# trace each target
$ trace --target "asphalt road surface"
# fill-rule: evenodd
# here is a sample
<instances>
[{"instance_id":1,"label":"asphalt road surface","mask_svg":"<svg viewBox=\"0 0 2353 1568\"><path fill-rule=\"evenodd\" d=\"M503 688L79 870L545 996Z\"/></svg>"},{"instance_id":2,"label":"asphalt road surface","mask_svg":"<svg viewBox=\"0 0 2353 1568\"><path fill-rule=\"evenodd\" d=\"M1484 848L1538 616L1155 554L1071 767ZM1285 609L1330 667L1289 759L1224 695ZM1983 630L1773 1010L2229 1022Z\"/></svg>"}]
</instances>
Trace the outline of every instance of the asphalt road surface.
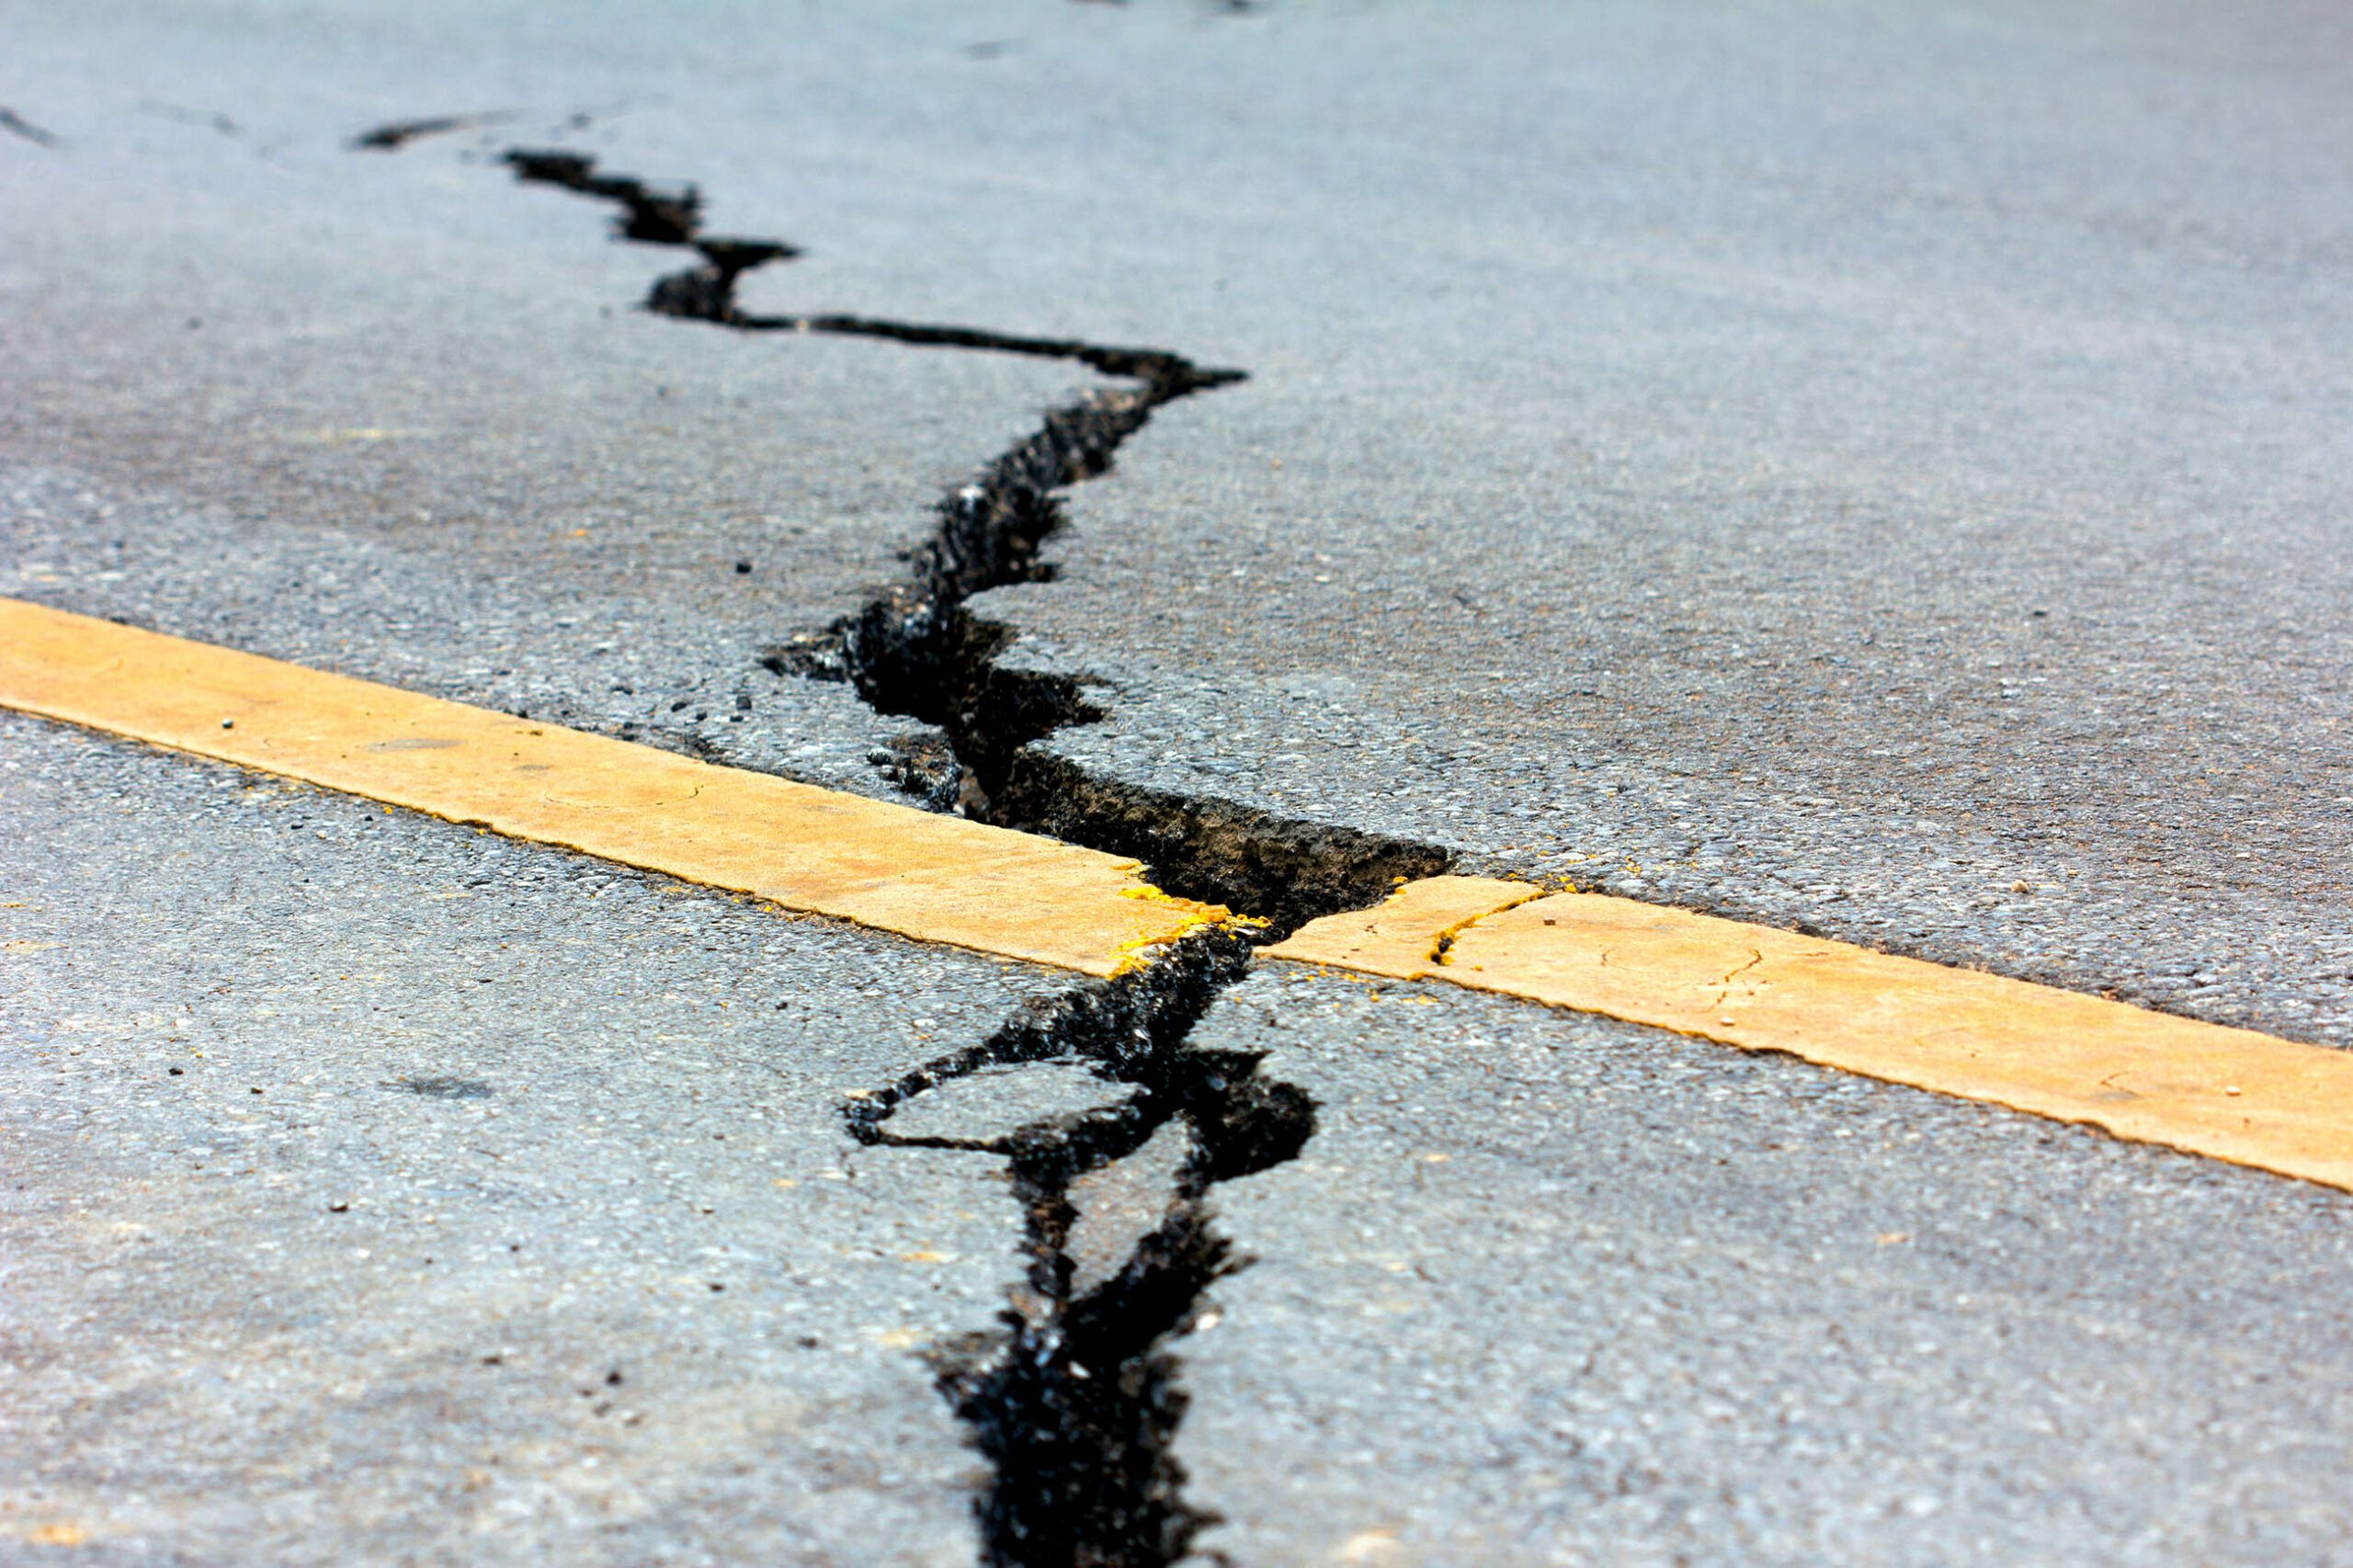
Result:
<instances>
[{"instance_id":1,"label":"asphalt road surface","mask_svg":"<svg viewBox=\"0 0 2353 1568\"><path fill-rule=\"evenodd\" d=\"M1294 925L1447 866L1733 915L2332 1046L2353 1043L2353 19L2323 6L1752 6L1000 3L864 7L87 4L0 11L0 594L1138 856L1168 888ZM2016 1563L2353 1562L2353 1199L2328 1188L1600 1017L1224 955L1157 991L920 944L26 716L0 722L0 1562ZM905 1074L990 1045L876 1121Z\"/></svg>"}]
</instances>

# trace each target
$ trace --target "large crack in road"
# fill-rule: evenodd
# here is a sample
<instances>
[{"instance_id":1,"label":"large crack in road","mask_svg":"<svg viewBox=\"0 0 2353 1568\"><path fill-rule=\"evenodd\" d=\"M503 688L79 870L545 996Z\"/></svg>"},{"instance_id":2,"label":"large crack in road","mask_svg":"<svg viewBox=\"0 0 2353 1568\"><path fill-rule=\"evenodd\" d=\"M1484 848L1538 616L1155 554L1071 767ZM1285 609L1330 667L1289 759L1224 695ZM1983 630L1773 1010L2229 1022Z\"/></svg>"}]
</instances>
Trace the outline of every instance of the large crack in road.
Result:
<instances>
[{"instance_id":1,"label":"large crack in road","mask_svg":"<svg viewBox=\"0 0 2353 1568\"><path fill-rule=\"evenodd\" d=\"M995 1330L933 1353L941 1385L994 1468L995 1480L980 1509L985 1560L993 1563L1168 1563L1185 1556L1210 1515L1186 1502L1171 1444L1186 1405L1168 1344L1201 1320L1209 1286L1241 1262L1214 1226L1205 1199L1213 1185L1291 1160L1313 1133L1314 1108L1302 1089L1262 1076L1257 1054L1189 1049L1187 1036L1223 989L1242 978L1250 959L1246 939L1228 934L1195 939L1167 959L1117 981L1068 993L1006 1026L982 1045L936 1061L850 1106L852 1131L870 1144L985 1152L1006 1157L1026 1219L1026 1280ZM911 1099L987 1068L1077 1060L1136 1094L980 1138L894 1134L889 1119ZM1133 1178L1167 1187L1156 1214L1111 1262L1079 1255L1076 1228L1097 1216L1087 1181L1125 1165L1142 1167ZM1181 1129L1177 1145L1157 1163L1150 1157L1172 1125Z\"/></svg>"},{"instance_id":2,"label":"large crack in road","mask_svg":"<svg viewBox=\"0 0 2353 1568\"><path fill-rule=\"evenodd\" d=\"M1006 1158L1024 1215L1025 1279L995 1326L929 1353L938 1385L993 1470L977 1508L983 1561L1006 1566L1165 1564L1183 1558L1211 1515L1187 1501L1172 1443L1186 1405L1171 1343L1197 1326L1212 1282L1245 1263L1213 1224L1208 1199L1215 1185L1292 1160L1314 1131L1314 1106L1303 1089L1262 1076L1257 1055L1191 1049L1188 1033L1249 966L1250 939L1233 930L1189 937L1152 966L1061 993L967 1050L931 1062L846 1106L848 1132L866 1145L989 1153ZM1057 729L1102 718L1076 678L1005 667L1012 631L969 609L974 594L1051 575L1042 546L1066 525L1060 492L1108 471L1119 447L1166 403L1245 379L1170 352L874 317L758 314L741 308L735 288L747 272L801 254L784 240L705 235L699 188L608 174L574 150L517 148L503 156L517 177L615 205L617 239L694 251L697 264L654 281L642 306L654 313L745 333L853 335L902 344L1063 358L1124 382L1048 411L1041 426L939 501L933 538L908 555L910 575L826 629L780 641L762 656L774 674L849 681L872 709L934 726L949 756L899 757L892 776L930 807L1137 858L1167 892L1225 904L1279 936L1318 915L1376 903L1399 881L1445 870L1449 857L1435 846L1289 818L1216 798L1149 790L1098 777L1036 745ZM890 1118L916 1096L982 1071L1071 1062L1131 1092L1109 1104L1035 1119L990 1137L947 1139L893 1132ZM1156 1213L1110 1262L1079 1256L1075 1238L1092 1206L1087 1186L1132 1168L1161 1191ZM392 151L408 136L358 137L352 147Z\"/></svg>"},{"instance_id":3,"label":"large crack in road","mask_svg":"<svg viewBox=\"0 0 2353 1568\"><path fill-rule=\"evenodd\" d=\"M1434 846L1275 815L1216 797L1148 790L1097 776L1035 744L1058 729L1102 717L1076 678L1005 666L1011 630L971 612L967 600L992 588L1049 578L1042 546L1067 524L1059 493L1108 471L1118 448L1170 402L1245 381L1244 370L1207 368L1172 351L845 314L767 315L742 309L735 288L746 272L801 254L784 240L707 237L701 231L699 189L601 173L592 157L567 150L512 149L505 158L520 180L553 186L616 205L618 239L696 251L700 264L654 281L642 305L653 312L748 333L822 334L1069 360L1131 384L1095 391L1048 413L1040 427L940 500L933 539L911 555L909 576L823 631L801 634L769 649L765 661L775 673L850 680L871 708L938 727L951 752L953 772L900 768L913 793L938 809L953 804L970 817L1142 860L1162 888L1268 919L1279 936L1320 915L1375 903L1400 881L1439 873L1449 857Z\"/></svg>"}]
</instances>

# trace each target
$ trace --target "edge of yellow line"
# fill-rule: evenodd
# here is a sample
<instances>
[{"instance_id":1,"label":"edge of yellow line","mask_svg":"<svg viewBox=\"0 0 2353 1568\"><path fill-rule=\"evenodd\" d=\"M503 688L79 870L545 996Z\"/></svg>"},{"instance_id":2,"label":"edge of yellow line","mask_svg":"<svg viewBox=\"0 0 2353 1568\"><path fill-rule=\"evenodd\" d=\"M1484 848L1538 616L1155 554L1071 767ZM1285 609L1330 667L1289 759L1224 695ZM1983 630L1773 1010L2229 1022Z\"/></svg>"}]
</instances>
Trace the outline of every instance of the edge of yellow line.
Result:
<instances>
[{"instance_id":1,"label":"edge of yellow line","mask_svg":"<svg viewBox=\"0 0 2353 1568\"><path fill-rule=\"evenodd\" d=\"M1127 971L1192 931L1254 923L1144 884L1136 861L999 829L16 600L0 597L0 706L188 752L904 936L1103 977ZM1768 1051L2353 1190L2353 1054L2044 986L1685 911L1485 878L1439 877L1404 883L1382 905L1311 922L1264 956L1406 980L1434 979Z\"/></svg>"},{"instance_id":2,"label":"edge of yellow line","mask_svg":"<svg viewBox=\"0 0 2353 1568\"><path fill-rule=\"evenodd\" d=\"M1222 907L1175 898L1142 881L1138 862L1048 839L841 792L17 600L0 597L0 706L298 779L333 790L761 898L794 911L834 916L883 931L1099 976L1120 973L1194 930L1248 924Z\"/></svg>"},{"instance_id":3,"label":"edge of yellow line","mask_svg":"<svg viewBox=\"0 0 2353 1568\"><path fill-rule=\"evenodd\" d=\"M1971 970L1952 968L1769 927L1596 894L1555 893L1502 880L1449 877L1405 884L1381 907L1319 919L1262 952L1270 957L1393 978L1438 980L1676 1031L1743 1049L1777 1051L1848 1072L1991 1104L2353 1191L2353 1054Z\"/></svg>"}]
</instances>

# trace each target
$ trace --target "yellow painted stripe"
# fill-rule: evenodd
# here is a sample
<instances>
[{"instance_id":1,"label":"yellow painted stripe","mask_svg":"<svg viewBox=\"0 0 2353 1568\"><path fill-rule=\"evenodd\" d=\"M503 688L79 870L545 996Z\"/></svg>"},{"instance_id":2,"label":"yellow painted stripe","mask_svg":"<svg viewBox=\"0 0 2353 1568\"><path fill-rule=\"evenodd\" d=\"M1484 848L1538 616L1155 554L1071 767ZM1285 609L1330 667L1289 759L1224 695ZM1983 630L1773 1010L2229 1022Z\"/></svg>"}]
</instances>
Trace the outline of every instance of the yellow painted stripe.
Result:
<instances>
[{"instance_id":1,"label":"yellow painted stripe","mask_svg":"<svg viewBox=\"0 0 2353 1568\"><path fill-rule=\"evenodd\" d=\"M1234 917L1146 887L1134 861L174 638L0 597L0 705L195 753L904 935L1097 975L1113 974L1186 932ZM1313 922L1267 955L1397 978L1432 979L1593 1012L2030 1112L2353 1190L2353 1055L1766 927L1590 894L1542 895L1526 883L1449 876L1404 884L1383 906Z\"/></svg>"},{"instance_id":2,"label":"yellow painted stripe","mask_svg":"<svg viewBox=\"0 0 2353 1568\"><path fill-rule=\"evenodd\" d=\"M704 883L902 935L1103 976L1191 929L1233 919L1226 910L1170 898L1139 881L1139 863L1047 839L699 761L663 751L0 597L0 704Z\"/></svg>"},{"instance_id":3,"label":"yellow painted stripe","mask_svg":"<svg viewBox=\"0 0 2353 1568\"><path fill-rule=\"evenodd\" d=\"M1464 926L1501 910L1544 895L1540 886L1475 877L1442 876L1403 882L1381 905L1313 921L1287 941L1260 950L1267 955L1313 961L1393 978L1417 978L1427 969L1438 948Z\"/></svg>"},{"instance_id":4,"label":"yellow painted stripe","mask_svg":"<svg viewBox=\"0 0 2353 1568\"><path fill-rule=\"evenodd\" d=\"M1435 979L1666 1028L1742 1048L1779 1051L1849 1072L2103 1129L2114 1134L2353 1190L2353 1055L2018 981L1893 956L1843 943L1616 898L1570 893L1532 898L1526 883L1451 877L1404 887L1387 906L1313 922L1268 954L1397 978Z\"/></svg>"}]
</instances>

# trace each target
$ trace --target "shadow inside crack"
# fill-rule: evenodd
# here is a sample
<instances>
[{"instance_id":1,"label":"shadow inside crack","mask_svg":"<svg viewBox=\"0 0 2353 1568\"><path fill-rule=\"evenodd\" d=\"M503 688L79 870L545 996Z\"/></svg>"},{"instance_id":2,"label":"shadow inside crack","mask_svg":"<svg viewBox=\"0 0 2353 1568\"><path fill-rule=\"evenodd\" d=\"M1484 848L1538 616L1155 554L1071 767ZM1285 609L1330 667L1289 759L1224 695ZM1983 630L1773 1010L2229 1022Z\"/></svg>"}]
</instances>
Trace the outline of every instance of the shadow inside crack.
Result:
<instances>
[{"instance_id":1,"label":"shadow inside crack","mask_svg":"<svg viewBox=\"0 0 2353 1568\"><path fill-rule=\"evenodd\" d=\"M1006 1158L1024 1217L1024 1277L997 1324L929 1353L940 1389L993 1468L993 1482L976 1505L986 1562L1023 1568L1169 1564L1186 1556L1197 1533L1215 1517L1188 1502L1172 1443L1187 1407L1172 1343L1202 1321L1209 1287L1244 1263L1215 1228L1206 1199L1214 1185L1293 1159L1314 1131L1314 1107L1303 1089L1261 1077L1256 1054L1194 1050L1186 1038L1218 994L1245 972L1249 948L1239 937L1198 937L1148 971L1074 989L1008 1025L982 1045L938 1061L851 1103L845 1113L853 1134L868 1145L984 1152ZM904 1107L988 1071L1066 1067L1082 1061L1117 1098L975 1136L898 1135L889 1122Z\"/></svg>"},{"instance_id":2,"label":"shadow inside crack","mask_svg":"<svg viewBox=\"0 0 2353 1568\"><path fill-rule=\"evenodd\" d=\"M1188 1032L1249 965L1250 938L1231 929L1198 934L1134 972L1081 985L1029 1011L976 1046L928 1063L845 1108L849 1133L873 1147L992 1153L1005 1159L1023 1211L1023 1278L999 1321L929 1355L938 1383L994 1471L977 1508L986 1562L1025 1567L1169 1564L1212 1517L1188 1502L1172 1442L1186 1408L1173 1343L1201 1322L1210 1286L1245 1263L1216 1228L1207 1199L1216 1185L1293 1160L1314 1131L1314 1105L1302 1088L1262 1077L1257 1054L1189 1048ZM972 594L1051 575L1040 549L1065 523L1059 492L1109 471L1116 450L1166 403L1245 379L1165 351L851 315L757 315L739 308L735 286L749 270L801 254L784 241L704 236L699 189L604 174L585 153L514 148L504 160L517 177L614 204L616 239L696 251L698 264L655 280L643 304L649 312L740 332L858 335L917 346L1062 358L1122 381L1049 411L1041 426L940 501L933 538L909 556L910 576L826 630L765 652L771 671L852 682L869 707L933 725L941 744L916 735L884 750L882 765L930 806L1143 860L1160 887L1267 919L1278 937L1315 915L1376 903L1398 881L1443 870L1449 858L1436 847L1104 779L1034 744L1058 729L1100 718L1074 677L1005 667L1012 631L967 610ZM985 1073L1030 1073L1074 1059L1120 1094L1109 1103L1036 1116L983 1135L925 1135L888 1125L902 1107Z\"/></svg>"},{"instance_id":3,"label":"shadow inside crack","mask_svg":"<svg viewBox=\"0 0 2353 1568\"><path fill-rule=\"evenodd\" d=\"M882 748L876 766L924 806L1139 860L1163 890L1268 920L1275 939L1321 914L1375 903L1401 881L1444 872L1451 857L1432 845L1294 818L1215 797L1152 789L1100 775L1038 744L1060 730L1102 719L1076 676L1009 667L1003 656L1016 633L966 608L974 594L1052 576L1041 550L1066 524L1062 492L1110 471L1117 450L1168 403L1244 381L1245 371L1204 366L1170 350L849 314L762 315L739 306L736 287L748 271L802 254L783 240L705 235L701 190L692 183L663 185L604 171L593 156L572 150L513 147L503 157L517 178L612 204L615 239L696 252L697 264L655 279L642 305L648 312L744 333L854 335L915 346L1064 358L1118 381L1048 411L1040 426L939 501L932 537L908 554L909 574L823 631L799 635L765 648L760 662L774 674L849 682L876 712L915 719L939 731L946 747Z\"/></svg>"}]
</instances>

